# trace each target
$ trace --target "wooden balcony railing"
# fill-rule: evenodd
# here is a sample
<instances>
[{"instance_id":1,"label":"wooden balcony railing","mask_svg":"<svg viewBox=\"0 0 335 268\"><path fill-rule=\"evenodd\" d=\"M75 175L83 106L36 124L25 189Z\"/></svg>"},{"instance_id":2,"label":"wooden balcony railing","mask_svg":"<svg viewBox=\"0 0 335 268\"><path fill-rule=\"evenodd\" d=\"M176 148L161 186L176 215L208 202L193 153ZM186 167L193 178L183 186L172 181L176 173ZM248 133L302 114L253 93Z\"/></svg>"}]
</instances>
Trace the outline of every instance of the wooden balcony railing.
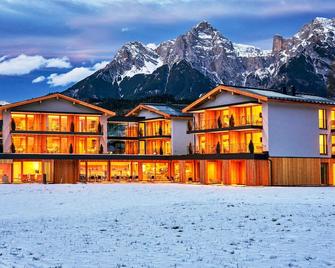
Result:
<instances>
[{"instance_id":1,"label":"wooden balcony railing","mask_svg":"<svg viewBox=\"0 0 335 268\"><path fill-rule=\"evenodd\" d=\"M219 129L223 129L236 127L247 126L251 126L249 127L256 126L261 127L263 123L262 118L258 117L248 117L244 116L240 117L233 117L233 116L228 119L224 120L219 119L213 120L202 120L198 122L196 122L190 127L189 125L189 131L196 130L204 130Z\"/></svg>"},{"instance_id":2,"label":"wooden balcony railing","mask_svg":"<svg viewBox=\"0 0 335 268\"><path fill-rule=\"evenodd\" d=\"M241 144L218 145L209 145L202 147L204 146L192 146L191 149L193 154L223 154L240 153L263 153L263 145L260 143L253 144L253 152L251 152L250 147L249 149L249 144L239 143ZM190 150L190 146L188 146L188 152L191 153Z\"/></svg>"}]
</instances>

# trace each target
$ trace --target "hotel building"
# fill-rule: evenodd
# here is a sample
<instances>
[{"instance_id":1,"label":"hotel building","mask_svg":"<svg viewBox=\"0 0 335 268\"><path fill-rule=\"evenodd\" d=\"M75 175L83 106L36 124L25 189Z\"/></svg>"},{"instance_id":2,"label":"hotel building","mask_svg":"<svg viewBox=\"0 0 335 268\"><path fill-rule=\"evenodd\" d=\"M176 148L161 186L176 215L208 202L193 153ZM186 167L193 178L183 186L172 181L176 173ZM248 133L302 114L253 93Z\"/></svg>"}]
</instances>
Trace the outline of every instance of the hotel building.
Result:
<instances>
[{"instance_id":1,"label":"hotel building","mask_svg":"<svg viewBox=\"0 0 335 268\"><path fill-rule=\"evenodd\" d=\"M59 94L53 94L0 107L0 182L7 183L61 183L139 181L163 181L168 182L239 185L333 185L335 166L332 156L335 152L335 102L330 99L314 96L291 93L285 94L275 91L235 87L220 85L184 108L172 105L147 103L139 105L124 116L115 116L114 112Z\"/></svg>"}]
</instances>

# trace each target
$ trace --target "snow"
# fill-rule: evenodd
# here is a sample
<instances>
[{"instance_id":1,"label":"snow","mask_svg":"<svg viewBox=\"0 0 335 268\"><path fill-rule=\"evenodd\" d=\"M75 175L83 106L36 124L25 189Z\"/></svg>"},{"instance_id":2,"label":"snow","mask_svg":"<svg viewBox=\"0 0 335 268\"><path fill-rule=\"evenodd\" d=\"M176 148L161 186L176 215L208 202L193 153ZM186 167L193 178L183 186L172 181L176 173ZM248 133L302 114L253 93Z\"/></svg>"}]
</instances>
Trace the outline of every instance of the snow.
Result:
<instances>
[{"instance_id":1,"label":"snow","mask_svg":"<svg viewBox=\"0 0 335 268\"><path fill-rule=\"evenodd\" d=\"M264 56L268 56L273 52L270 50L261 50L261 49L254 46L243 44L233 43L234 48L236 53L239 57L257 57Z\"/></svg>"},{"instance_id":2,"label":"snow","mask_svg":"<svg viewBox=\"0 0 335 268\"><path fill-rule=\"evenodd\" d=\"M152 50L156 50L158 46L154 43L149 43L145 46L148 48Z\"/></svg>"},{"instance_id":3,"label":"snow","mask_svg":"<svg viewBox=\"0 0 335 268\"><path fill-rule=\"evenodd\" d=\"M161 59L157 59L157 60L144 61L144 65L142 67L138 67L134 65L132 66L130 70L125 71L121 76L122 80L124 77L128 77L130 78L137 74L150 74L154 72L155 70L163 65L163 61ZM121 79L120 81L122 81Z\"/></svg>"},{"instance_id":4,"label":"snow","mask_svg":"<svg viewBox=\"0 0 335 268\"><path fill-rule=\"evenodd\" d=\"M244 187L207 186L193 185L161 184L109 184L79 185L0 185L0 267L287 267L334 267L335 225L335 188L318 188Z\"/></svg>"},{"instance_id":5,"label":"snow","mask_svg":"<svg viewBox=\"0 0 335 268\"><path fill-rule=\"evenodd\" d=\"M213 36L204 32L199 32L198 35L199 38L202 39L212 39L213 37Z\"/></svg>"}]
</instances>

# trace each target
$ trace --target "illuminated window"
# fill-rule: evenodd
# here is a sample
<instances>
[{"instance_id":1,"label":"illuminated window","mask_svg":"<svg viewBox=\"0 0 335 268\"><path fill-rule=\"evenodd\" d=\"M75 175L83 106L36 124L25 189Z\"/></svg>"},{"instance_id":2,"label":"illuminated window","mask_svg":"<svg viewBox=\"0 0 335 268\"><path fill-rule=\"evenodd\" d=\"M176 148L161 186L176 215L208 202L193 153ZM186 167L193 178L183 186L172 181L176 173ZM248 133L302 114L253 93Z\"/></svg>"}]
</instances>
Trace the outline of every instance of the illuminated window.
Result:
<instances>
[{"instance_id":1,"label":"illuminated window","mask_svg":"<svg viewBox=\"0 0 335 268\"><path fill-rule=\"evenodd\" d=\"M14 147L16 153L26 153L27 151L27 144L26 137L22 137L18 136L20 137L12 137L12 140Z\"/></svg>"},{"instance_id":2,"label":"illuminated window","mask_svg":"<svg viewBox=\"0 0 335 268\"><path fill-rule=\"evenodd\" d=\"M87 131L90 132L97 132L98 128L98 126L99 118L97 117L87 117Z\"/></svg>"},{"instance_id":3,"label":"illuminated window","mask_svg":"<svg viewBox=\"0 0 335 268\"><path fill-rule=\"evenodd\" d=\"M335 112L333 109L331 112L331 129L335 129Z\"/></svg>"},{"instance_id":4,"label":"illuminated window","mask_svg":"<svg viewBox=\"0 0 335 268\"><path fill-rule=\"evenodd\" d=\"M327 117L326 110L324 109L319 109L319 128L322 129L327 129Z\"/></svg>"},{"instance_id":5,"label":"illuminated window","mask_svg":"<svg viewBox=\"0 0 335 268\"><path fill-rule=\"evenodd\" d=\"M57 115L48 115L47 117L48 131L60 131L60 117Z\"/></svg>"},{"instance_id":6,"label":"illuminated window","mask_svg":"<svg viewBox=\"0 0 335 268\"><path fill-rule=\"evenodd\" d=\"M14 120L15 124L15 130L23 131L27 130L26 125L26 115L24 114L12 114L12 119Z\"/></svg>"},{"instance_id":7,"label":"illuminated window","mask_svg":"<svg viewBox=\"0 0 335 268\"><path fill-rule=\"evenodd\" d=\"M140 150L139 154L145 154L145 141L141 141L139 142L140 144Z\"/></svg>"},{"instance_id":8,"label":"illuminated window","mask_svg":"<svg viewBox=\"0 0 335 268\"><path fill-rule=\"evenodd\" d=\"M86 116L80 116L79 119L79 132L94 132L94 133L98 131L99 117L95 116L90 116L84 117Z\"/></svg>"},{"instance_id":9,"label":"illuminated window","mask_svg":"<svg viewBox=\"0 0 335 268\"><path fill-rule=\"evenodd\" d=\"M230 149L229 146L230 148L229 141L229 135L227 134L225 134L221 136L221 145L222 149L221 152L226 153L228 153Z\"/></svg>"},{"instance_id":10,"label":"illuminated window","mask_svg":"<svg viewBox=\"0 0 335 268\"><path fill-rule=\"evenodd\" d=\"M320 153L322 155L326 155L327 153L327 135L321 134L319 136Z\"/></svg>"},{"instance_id":11,"label":"illuminated window","mask_svg":"<svg viewBox=\"0 0 335 268\"><path fill-rule=\"evenodd\" d=\"M332 135L331 139L332 143L332 155L335 155L335 135Z\"/></svg>"},{"instance_id":12,"label":"illuminated window","mask_svg":"<svg viewBox=\"0 0 335 268\"><path fill-rule=\"evenodd\" d=\"M47 137L47 152L50 153L60 153L61 149L61 139L58 137Z\"/></svg>"},{"instance_id":13,"label":"illuminated window","mask_svg":"<svg viewBox=\"0 0 335 268\"><path fill-rule=\"evenodd\" d=\"M111 175L112 179L116 179L116 177L119 177L119 179L123 179L121 178L127 179L131 174L131 163L129 162L116 162L112 161L110 165L110 177Z\"/></svg>"},{"instance_id":14,"label":"illuminated window","mask_svg":"<svg viewBox=\"0 0 335 268\"><path fill-rule=\"evenodd\" d=\"M87 138L87 152L90 153L95 154L93 153L98 153L98 142L97 138Z\"/></svg>"},{"instance_id":15,"label":"illuminated window","mask_svg":"<svg viewBox=\"0 0 335 268\"><path fill-rule=\"evenodd\" d=\"M193 163L185 163L185 175L187 180L189 181L193 181Z\"/></svg>"},{"instance_id":16,"label":"illuminated window","mask_svg":"<svg viewBox=\"0 0 335 268\"><path fill-rule=\"evenodd\" d=\"M86 118L84 117L79 117L79 132L86 132Z\"/></svg>"},{"instance_id":17,"label":"illuminated window","mask_svg":"<svg viewBox=\"0 0 335 268\"><path fill-rule=\"evenodd\" d=\"M61 119L61 125L60 125L62 133L63 132L67 132L68 130L68 117L66 116L61 116L60 121Z\"/></svg>"},{"instance_id":18,"label":"illuminated window","mask_svg":"<svg viewBox=\"0 0 335 268\"><path fill-rule=\"evenodd\" d=\"M27 130L34 131L32 130L36 130L34 128L35 116L33 115L27 115Z\"/></svg>"},{"instance_id":19,"label":"illuminated window","mask_svg":"<svg viewBox=\"0 0 335 268\"><path fill-rule=\"evenodd\" d=\"M201 136L200 139L200 153L205 153L206 151L206 141L205 136Z\"/></svg>"}]
</instances>

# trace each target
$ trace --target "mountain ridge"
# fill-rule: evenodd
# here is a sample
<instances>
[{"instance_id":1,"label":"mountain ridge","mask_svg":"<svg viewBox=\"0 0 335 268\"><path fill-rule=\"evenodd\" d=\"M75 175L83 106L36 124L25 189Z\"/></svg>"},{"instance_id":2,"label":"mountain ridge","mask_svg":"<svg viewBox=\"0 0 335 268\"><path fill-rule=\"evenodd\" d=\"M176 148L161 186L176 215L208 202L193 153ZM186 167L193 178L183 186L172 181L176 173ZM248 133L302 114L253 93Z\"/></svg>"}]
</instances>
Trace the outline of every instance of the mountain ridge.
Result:
<instances>
[{"instance_id":1,"label":"mountain ridge","mask_svg":"<svg viewBox=\"0 0 335 268\"><path fill-rule=\"evenodd\" d=\"M216 85L221 83L235 85L268 88L280 88L287 85L294 85L298 90L319 95L325 95L326 91L327 75L331 62L335 60L335 19L317 17L311 22L305 25L293 37L285 39L279 35L274 35L272 51L262 50L256 47L232 42L206 21L200 22L189 31L171 40L165 41L155 46L151 44L147 45L137 41L129 42L122 46L107 66L69 88L64 93L71 96L84 99L90 97L124 99L133 99L157 95L172 94L178 99L195 99Z\"/></svg>"}]
</instances>

